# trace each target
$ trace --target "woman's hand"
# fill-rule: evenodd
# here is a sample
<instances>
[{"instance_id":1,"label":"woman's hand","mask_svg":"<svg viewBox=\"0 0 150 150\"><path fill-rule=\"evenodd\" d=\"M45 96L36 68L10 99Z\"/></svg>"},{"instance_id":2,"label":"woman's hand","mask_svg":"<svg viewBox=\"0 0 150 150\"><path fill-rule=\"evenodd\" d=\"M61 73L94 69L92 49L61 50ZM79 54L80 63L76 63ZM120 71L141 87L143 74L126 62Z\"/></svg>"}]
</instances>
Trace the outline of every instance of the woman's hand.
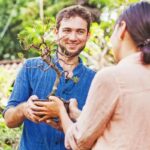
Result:
<instances>
[{"instance_id":1,"label":"woman's hand","mask_svg":"<svg viewBox=\"0 0 150 150\"><path fill-rule=\"evenodd\" d=\"M63 131L60 119L56 122L52 119L48 119L44 122L47 124L56 129L60 131Z\"/></svg>"},{"instance_id":2,"label":"woman's hand","mask_svg":"<svg viewBox=\"0 0 150 150\"><path fill-rule=\"evenodd\" d=\"M50 101L35 101L34 103L37 107L38 105L38 109L36 109L35 115L42 116L44 116L39 119L39 122L43 122L44 120L44 122L49 119L56 118L58 117L59 119L60 114L60 110L63 106L64 108L64 105L62 101L57 97L53 96L51 96L49 97Z\"/></svg>"}]
</instances>

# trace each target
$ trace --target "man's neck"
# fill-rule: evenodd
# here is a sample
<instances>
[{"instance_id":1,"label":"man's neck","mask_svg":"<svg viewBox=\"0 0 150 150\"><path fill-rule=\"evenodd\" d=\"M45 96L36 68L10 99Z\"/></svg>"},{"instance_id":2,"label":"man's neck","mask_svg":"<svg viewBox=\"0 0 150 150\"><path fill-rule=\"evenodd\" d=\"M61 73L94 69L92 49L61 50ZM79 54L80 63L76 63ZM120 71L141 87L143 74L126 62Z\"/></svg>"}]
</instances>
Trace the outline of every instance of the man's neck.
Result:
<instances>
[{"instance_id":1,"label":"man's neck","mask_svg":"<svg viewBox=\"0 0 150 150\"><path fill-rule=\"evenodd\" d=\"M72 77L73 76L73 72L74 68L78 65L79 61L79 57L78 56L72 57L66 57L65 55L58 53L58 56L59 62L64 71L67 71L69 73L69 77Z\"/></svg>"}]
</instances>

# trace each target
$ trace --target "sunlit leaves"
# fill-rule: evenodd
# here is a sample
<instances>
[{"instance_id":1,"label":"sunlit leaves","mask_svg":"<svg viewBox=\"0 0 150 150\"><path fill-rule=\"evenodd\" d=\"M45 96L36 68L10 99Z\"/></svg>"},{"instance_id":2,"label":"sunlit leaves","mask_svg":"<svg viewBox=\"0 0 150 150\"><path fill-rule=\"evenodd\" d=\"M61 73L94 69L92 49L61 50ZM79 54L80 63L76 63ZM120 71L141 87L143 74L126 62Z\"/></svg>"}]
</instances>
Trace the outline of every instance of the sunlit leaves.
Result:
<instances>
[{"instance_id":1,"label":"sunlit leaves","mask_svg":"<svg viewBox=\"0 0 150 150\"><path fill-rule=\"evenodd\" d=\"M28 49L32 48L36 50L41 51L47 48L47 47L50 48L54 43L54 36L53 31L52 33L54 27L53 22L54 22L53 19L51 23L50 19L46 19L45 22L40 21L38 20L33 22L33 24L30 24L23 29L25 30L23 30L18 34L18 38L22 47L26 50L30 50ZM46 25L45 23L46 21Z\"/></svg>"}]
</instances>

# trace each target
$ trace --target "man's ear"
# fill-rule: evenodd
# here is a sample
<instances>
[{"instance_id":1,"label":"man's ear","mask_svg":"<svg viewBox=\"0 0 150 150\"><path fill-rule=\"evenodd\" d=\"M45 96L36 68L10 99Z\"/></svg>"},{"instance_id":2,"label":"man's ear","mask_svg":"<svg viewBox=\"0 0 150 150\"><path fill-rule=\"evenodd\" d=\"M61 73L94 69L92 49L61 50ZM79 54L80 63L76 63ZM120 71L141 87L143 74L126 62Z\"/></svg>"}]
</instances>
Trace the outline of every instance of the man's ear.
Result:
<instances>
[{"instance_id":1,"label":"man's ear","mask_svg":"<svg viewBox=\"0 0 150 150\"><path fill-rule=\"evenodd\" d=\"M56 36L58 33L58 29L56 27L53 29L53 32Z\"/></svg>"},{"instance_id":2,"label":"man's ear","mask_svg":"<svg viewBox=\"0 0 150 150\"><path fill-rule=\"evenodd\" d=\"M126 29L126 22L125 21L121 21L119 25L119 29L120 39L124 39L125 34L127 30Z\"/></svg>"},{"instance_id":3,"label":"man's ear","mask_svg":"<svg viewBox=\"0 0 150 150\"><path fill-rule=\"evenodd\" d=\"M55 35L55 39L57 44L59 43L58 40L59 36L58 38L58 29L55 27L53 30L53 34Z\"/></svg>"},{"instance_id":4,"label":"man's ear","mask_svg":"<svg viewBox=\"0 0 150 150\"><path fill-rule=\"evenodd\" d=\"M89 31L87 34L87 40L90 38L91 34Z\"/></svg>"}]
</instances>

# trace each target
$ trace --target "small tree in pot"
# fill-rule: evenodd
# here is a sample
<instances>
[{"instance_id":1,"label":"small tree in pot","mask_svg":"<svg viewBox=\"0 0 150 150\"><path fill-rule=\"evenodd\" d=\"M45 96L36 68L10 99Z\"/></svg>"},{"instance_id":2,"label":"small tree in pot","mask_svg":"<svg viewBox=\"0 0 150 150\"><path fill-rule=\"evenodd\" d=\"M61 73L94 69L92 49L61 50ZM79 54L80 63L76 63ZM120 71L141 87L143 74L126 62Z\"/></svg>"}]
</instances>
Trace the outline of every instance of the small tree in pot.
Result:
<instances>
[{"instance_id":1,"label":"small tree in pot","mask_svg":"<svg viewBox=\"0 0 150 150\"><path fill-rule=\"evenodd\" d=\"M48 98L52 95L54 96L57 90L58 85L60 81L60 77L62 76L63 72L60 71L57 67L53 61L53 53L56 52L57 52L57 41L62 39L55 40L53 32L54 28L52 21L48 20L47 21L45 24L40 21L36 21L34 24L34 25L26 27L25 29L18 34L18 36L20 43L23 48L23 49L28 50L32 49L39 53L39 54L44 62L46 62L48 66L49 67L44 70L43 68L43 71L47 71L50 67L55 70L56 74L56 79L53 86L52 90L48 95L47 97L50 102L50 98ZM65 108L66 106L67 111L69 111L69 102L64 100L65 99L59 98L64 102ZM77 77L73 77L72 80L76 83L78 82L78 78ZM66 78L68 78L70 79L67 75ZM64 38L63 36L62 38Z\"/></svg>"}]
</instances>

